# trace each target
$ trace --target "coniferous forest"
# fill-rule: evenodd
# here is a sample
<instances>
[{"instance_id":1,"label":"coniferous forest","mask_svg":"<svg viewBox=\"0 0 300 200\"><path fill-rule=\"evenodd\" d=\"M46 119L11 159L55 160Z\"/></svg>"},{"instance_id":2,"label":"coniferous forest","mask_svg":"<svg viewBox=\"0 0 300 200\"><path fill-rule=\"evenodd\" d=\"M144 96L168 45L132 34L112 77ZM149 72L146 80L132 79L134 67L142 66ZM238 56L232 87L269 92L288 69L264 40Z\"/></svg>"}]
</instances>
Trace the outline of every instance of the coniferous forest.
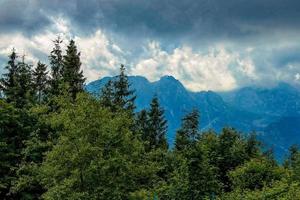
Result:
<instances>
[{"instance_id":1,"label":"coniferous forest","mask_svg":"<svg viewBox=\"0 0 300 200\"><path fill-rule=\"evenodd\" d=\"M49 54L49 63L38 62L33 66L26 63L26 59L13 49L8 57L7 64L0 80L1 93L0 106L0 199L20 199L24 200L37 199L58 200L62 199L83 200L127 200L159 199L166 200L267 200L271 199L286 200L300 200L300 152L297 146L290 146L290 152L283 163L276 162L271 149L266 149L262 143L256 139L255 133L243 133L226 126L219 134L212 130L203 132L200 131L201 110L193 110L182 119L181 126L177 131L175 143L171 148L165 139L168 125L158 98L154 96L148 109L137 113L135 107L135 93L128 81L125 66L121 65L119 75L107 83L98 97L85 92L85 78L81 68L80 53L73 39L63 51L61 38L54 40L53 49Z\"/></svg>"}]
</instances>

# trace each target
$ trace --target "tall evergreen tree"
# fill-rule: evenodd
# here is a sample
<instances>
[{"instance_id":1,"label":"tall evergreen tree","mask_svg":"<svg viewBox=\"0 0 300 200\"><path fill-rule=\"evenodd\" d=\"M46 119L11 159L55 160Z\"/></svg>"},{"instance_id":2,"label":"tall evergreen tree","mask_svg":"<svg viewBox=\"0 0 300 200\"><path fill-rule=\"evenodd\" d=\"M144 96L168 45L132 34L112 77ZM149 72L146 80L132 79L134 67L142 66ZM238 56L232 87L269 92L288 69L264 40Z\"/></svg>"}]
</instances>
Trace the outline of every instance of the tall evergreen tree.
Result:
<instances>
[{"instance_id":1,"label":"tall evergreen tree","mask_svg":"<svg viewBox=\"0 0 300 200\"><path fill-rule=\"evenodd\" d=\"M182 119L182 123L181 128L177 131L175 145L175 149L180 151L183 150L188 147L195 142L197 138L199 135L199 114L198 110L194 109L189 113Z\"/></svg>"},{"instance_id":2,"label":"tall evergreen tree","mask_svg":"<svg viewBox=\"0 0 300 200\"><path fill-rule=\"evenodd\" d=\"M147 141L149 139L148 136L148 122L149 120L147 111L145 109L141 110L137 115L136 120L136 129L140 134L141 132L141 136L143 141Z\"/></svg>"},{"instance_id":3,"label":"tall evergreen tree","mask_svg":"<svg viewBox=\"0 0 300 200\"><path fill-rule=\"evenodd\" d=\"M185 157L187 158L188 179L189 183L189 199L195 200L200 199L206 199L214 192L218 191L220 187L220 183L218 182L216 174L217 174L217 168L210 163L207 150L201 143L197 142L196 141L195 145L191 146L186 153Z\"/></svg>"},{"instance_id":4,"label":"tall evergreen tree","mask_svg":"<svg viewBox=\"0 0 300 200\"><path fill-rule=\"evenodd\" d=\"M284 165L286 166L284 167L293 168L297 159L297 155L299 154L299 151L300 153L298 145L292 145L289 149L289 155L287 159L286 158Z\"/></svg>"},{"instance_id":5,"label":"tall evergreen tree","mask_svg":"<svg viewBox=\"0 0 300 200\"><path fill-rule=\"evenodd\" d=\"M149 118L148 121L148 126L145 138L149 141L150 149L154 149L159 148L167 149L166 132L167 134L167 122L164 117L164 110L160 107L159 102L157 97L155 96L152 100L151 104L150 105L150 109L148 113Z\"/></svg>"},{"instance_id":6,"label":"tall evergreen tree","mask_svg":"<svg viewBox=\"0 0 300 200\"><path fill-rule=\"evenodd\" d=\"M33 124L30 115L28 114L28 110L24 109L16 108L13 103L8 103L0 99L0 156L1 159L0 164L0 199L22 199L16 194L12 193L12 188L17 178L17 171L22 159L22 152L25 146L24 142L28 137L32 129Z\"/></svg>"},{"instance_id":7,"label":"tall evergreen tree","mask_svg":"<svg viewBox=\"0 0 300 200\"><path fill-rule=\"evenodd\" d=\"M223 129L219 137L219 143L217 149L217 154L219 155L219 159L217 160L216 164L219 170L219 178L223 185L223 189L226 191L230 191L232 188L232 183L228 177L228 173L236 167L242 164L247 160L250 160L252 156L256 157L256 155L249 155L247 151L248 151L248 141L242 137L240 133L234 129L230 128L226 127L228 128L223 128Z\"/></svg>"},{"instance_id":8,"label":"tall evergreen tree","mask_svg":"<svg viewBox=\"0 0 300 200\"><path fill-rule=\"evenodd\" d=\"M61 83L62 79L62 73L63 59L61 45L63 41L59 38L58 36L56 40L54 40L54 47L50 54L49 58L50 62L51 69L50 94L55 95L59 94L60 93L60 89L59 87Z\"/></svg>"},{"instance_id":9,"label":"tall evergreen tree","mask_svg":"<svg viewBox=\"0 0 300 200\"><path fill-rule=\"evenodd\" d=\"M44 64L40 62L38 62L37 66L34 71L33 74L34 78L34 82L37 98L38 103L40 103L44 100L47 93L48 88L48 84L49 80L48 79L48 75L47 66Z\"/></svg>"},{"instance_id":10,"label":"tall evergreen tree","mask_svg":"<svg viewBox=\"0 0 300 200\"><path fill-rule=\"evenodd\" d=\"M34 90L33 77L32 66L26 63L25 62L25 56L23 56L22 61L18 63L18 69L19 73L17 75L17 90L16 88L17 94L15 100L16 107L21 108L22 108L27 105L32 104L34 101Z\"/></svg>"},{"instance_id":11,"label":"tall evergreen tree","mask_svg":"<svg viewBox=\"0 0 300 200\"><path fill-rule=\"evenodd\" d=\"M125 66L123 65L121 65L120 69L120 73L117 77L117 78L114 82L114 91L115 89L113 101L114 105L118 107L129 111L133 114L135 107L134 100L135 102L136 97L134 94L135 91L130 89L130 85L128 81L128 78L125 72Z\"/></svg>"},{"instance_id":12,"label":"tall evergreen tree","mask_svg":"<svg viewBox=\"0 0 300 200\"><path fill-rule=\"evenodd\" d=\"M261 149L261 143L257 138L255 133L252 133L247 137L245 150L248 157L251 158L258 157Z\"/></svg>"},{"instance_id":13,"label":"tall evergreen tree","mask_svg":"<svg viewBox=\"0 0 300 200\"><path fill-rule=\"evenodd\" d=\"M113 81L111 80L109 80L102 89L101 92L100 97L100 101L102 105L113 110L114 110L113 97L114 99L114 88Z\"/></svg>"},{"instance_id":14,"label":"tall evergreen tree","mask_svg":"<svg viewBox=\"0 0 300 200\"><path fill-rule=\"evenodd\" d=\"M7 71L7 73L3 74L2 78L0 80L0 88L7 102L11 102L15 100L16 96L16 91L18 83L17 80L18 69L17 56L15 49L14 48L9 56L9 60L6 67L5 68Z\"/></svg>"},{"instance_id":15,"label":"tall evergreen tree","mask_svg":"<svg viewBox=\"0 0 300 200\"><path fill-rule=\"evenodd\" d=\"M83 71L81 69L80 52L78 52L74 39L73 41L72 39L67 47L66 54L63 58L62 78L64 83L67 84L68 90L69 91L72 98L75 99L78 92L79 92L83 91L83 87L84 85L85 79L83 75Z\"/></svg>"}]
</instances>

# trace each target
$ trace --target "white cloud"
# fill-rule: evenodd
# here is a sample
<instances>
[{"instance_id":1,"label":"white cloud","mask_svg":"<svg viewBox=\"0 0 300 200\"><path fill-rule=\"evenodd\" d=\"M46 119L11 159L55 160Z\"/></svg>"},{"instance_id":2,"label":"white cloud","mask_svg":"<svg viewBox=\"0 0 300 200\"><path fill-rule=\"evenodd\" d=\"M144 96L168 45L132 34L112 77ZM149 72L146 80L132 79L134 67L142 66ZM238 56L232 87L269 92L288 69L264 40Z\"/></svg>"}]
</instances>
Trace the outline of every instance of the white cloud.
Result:
<instances>
[{"instance_id":1,"label":"white cloud","mask_svg":"<svg viewBox=\"0 0 300 200\"><path fill-rule=\"evenodd\" d=\"M296 73L295 78L296 81L299 81L300 79L300 73Z\"/></svg>"},{"instance_id":2,"label":"white cloud","mask_svg":"<svg viewBox=\"0 0 300 200\"><path fill-rule=\"evenodd\" d=\"M10 34L0 34L0 57L8 57L14 47L19 55L25 54L26 61L31 64L35 64L39 60L46 63L48 62L48 57L53 47L53 41L59 35L64 42L61 48L65 49L69 39L74 38L81 54L82 67L85 75L88 81L94 80L100 77L113 74L118 70L120 64L125 62L122 56L124 53L121 48L106 36L100 29L90 36L80 37L78 36L72 37L72 31L69 21L61 17L54 18L50 17L53 23L48 29L43 32L30 37L28 37L20 33Z\"/></svg>"},{"instance_id":3,"label":"white cloud","mask_svg":"<svg viewBox=\"0 0 300 200\"><path fill-rule=\"evenodd\" d=\"M26 61L30 63L34 63L39 59L37 54L45 54L47 50L49 53L48 48L49 46L45 43L47 43L45 39L48 36L36 36L32 38L28 38L21 34L14 34L12 35L0 35L0 42L1 40L0 47L0 55L4 57L8 56L11 52L11 51L14 47L19 55L20 56L25 55L25 57ZM51 39L49 38L49 39L51 43Z\"/></svg>"},{"instance_id":4,"label":"white cloud","mask_svg":"<svg viewBox=\"0 0 300 200\"><path fill-rule=\"evenodd\" d=\"M53 23L48 29L40 33L30 37L26 36L21 33L7 34L0 34L0 55L5 57L9 55L14 47L19 55L25 54L25 60L31 64L37 63L36 62L41 59L44 59L43 62L47 62L47 57L53 47L53 40L57 38L58 34L65 42L63 45L64 48L66 46L66 42L70 37L69 22L61 17L54 18L50 17Z\"/></svg>"},{"instance_id":5,"label":"white cloud","mask_svg":"<svg viewBox=\"0 0 300 200\"><path fill-rule=\"evenodd\" d=\"M70 21L61 16L55 18L49 17L52 23L46 30L30 37L21 33L0 34L0 58L8 56L12 48L15 48L19 54L25 54L27 62L35 64L39 60L48 63L48 56L53 46L53 41L59 34L64 41L63 48L65 48L70 38L74 38L81 54L82 67L88 82L104 76L117 75L120 63L130 63L129 72L132 75L139 75L146 76L149 80L154 81L165 75L173 75L178 79L189 89L195 91L205 90L224 91L233 89L247 85L256 84L265 85L269 83L276 83L279 81L285 81L291 83L299 82L300 78L299 71L299 61L295 61L277 66L276 63L281 63L276 58L282 55L288 55L284 50L290 51L294 48L293 44L288 43L275 48L275 43L271 46L266 47L236 45L225 43L218 45L214 44L206 53L202 52L209 48L204 46L201 51L186 45L180 46L169 51L164 50L158 42L153 41L148 43L144 50L139 51L137 46L126 48L126 51L105 32L101 29L99 29L91 35L76 35L76 30L73 30Z\"/></svg>"},{"instance_id":6,"label":"white cloud","mask_svg":"<svg viewBox=\"0 0 300 200\"><path fill-rule=\"evenodd\" d=\"M163 75L173 75L182 82L189 89L194 91L207 90L212 90L219 91L230 90L238 87L238 84L236 74L252 79L256 79L254 63L248 58L243 59L237 53L229 53L222 47L217 47L213 48L206 54L195 52L190 47L186 46L180 47L175 49L170 53L163 50L157 42L150 42L147 49L148 53L148 57L141 59L131 71L132 74L144 75L152 81L156 80Z\"/></svg>"},{"instance_id":7,"label":"white cloud","mask_svg":"<svg viewBox=\"0 0 300 200\"><path fill-rule=\"evenodd\" d=\"M101 30L97 30L92 36L88 37L75 37L75 40L78 46L81 51L81 57L83 65L83 69L85 74L89 80L94 80L100 77L106 76L111 74L119 69L120 64L126 62L123 58L123 52L119 46L115 44L110 40L108 38Z\"/></svg>"}]
</instances>

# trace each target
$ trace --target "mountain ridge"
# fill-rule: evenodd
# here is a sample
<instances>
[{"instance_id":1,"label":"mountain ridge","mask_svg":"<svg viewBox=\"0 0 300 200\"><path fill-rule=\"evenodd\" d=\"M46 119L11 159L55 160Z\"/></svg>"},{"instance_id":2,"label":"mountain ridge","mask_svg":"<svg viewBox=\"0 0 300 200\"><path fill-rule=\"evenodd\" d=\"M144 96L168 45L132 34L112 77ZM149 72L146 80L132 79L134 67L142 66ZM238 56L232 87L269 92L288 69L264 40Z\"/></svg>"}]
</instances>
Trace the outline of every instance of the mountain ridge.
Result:
<instances>
[{"instance_id":1,"label":"mountain ridge","mask_svg":"<svg viewBox=\"0 0 300 200\"><path fill-rule=\"evenodd\" d=\"M300 91L287 83L281 83L273 88L245 87L234 91L223 93L215 92L210 90L206 91L193 92L186 89L180 81L171 76L162 76L159 80L151 82L146 78L142 76L129 76L128 79L137 96L136 102L137 112L143 109L148 109L152 97L156 95L165 111L165 116L168 121L168 133L167 137L168 141L171 145L174 143L176 130L180 127L182 117L194 108L200 109L200 126L202 131L210 129L215 129L218 133L223 127L230 126L247 133L255 131L260 139L269 146L274 148L277 158L282 159L290 145L294 142L300 144L300 135L297 129L291 129L292 133L286 133L282 130L278 131L276 127L287 124L287 119L294 119L296 124L300 118ZM86 85L86 90L91 93L97 95L100 93L100 89L111 79L116 77L104 77L104 78L94 81ZM288 138L291 134L296 137L291 140ZM270 138L276 135L276 138ZM288 123L293 125L293 122Z\"/></svg>"}]
</instances>

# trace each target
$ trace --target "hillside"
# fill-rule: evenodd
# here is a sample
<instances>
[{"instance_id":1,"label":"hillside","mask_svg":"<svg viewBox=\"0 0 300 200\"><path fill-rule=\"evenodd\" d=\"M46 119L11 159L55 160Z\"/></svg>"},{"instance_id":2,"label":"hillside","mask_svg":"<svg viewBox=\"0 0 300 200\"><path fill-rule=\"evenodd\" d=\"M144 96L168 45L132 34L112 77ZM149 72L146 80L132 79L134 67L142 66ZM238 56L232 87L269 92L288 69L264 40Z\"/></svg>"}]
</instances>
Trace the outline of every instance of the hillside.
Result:
<instances>
[{"instance_id":1,"label":"hillside","mask_svg":"<svg viewBox=\"0 0 300 200\"><path fill-rule=\"evenodd\" d=\"M168 142L172 145L174 141L176 131L180 125L181 118L194 108L200 109L200 120L201 130L215 129L218 133L224 127L231 126L241 131L249 133L255 131L268 147L265 148L273 147L277 158L282 159L286 153L289 146L296 143L300 144L300 134L297 128L292 129L278 128L286 126L287 123L293 124L297 124L300 117L300 91L284 82L275 87L270 89L251 87L242 88L235 91L224 93L220 93L209 91L192 92L186 89L181 82L170 76L163 76L158 81L152 82L141 76L130 76L129 80L131 87L135 89L137 97L136 101L137 111L147 108L153 96L157 95L162 106L165 110L165 115L168 121ZM86 90L98 96L100 90L111 77L106 77L99 80L93 81L86 86ZM293 134L293 138L288 138Z\"/></svg>"}]
</instances>

